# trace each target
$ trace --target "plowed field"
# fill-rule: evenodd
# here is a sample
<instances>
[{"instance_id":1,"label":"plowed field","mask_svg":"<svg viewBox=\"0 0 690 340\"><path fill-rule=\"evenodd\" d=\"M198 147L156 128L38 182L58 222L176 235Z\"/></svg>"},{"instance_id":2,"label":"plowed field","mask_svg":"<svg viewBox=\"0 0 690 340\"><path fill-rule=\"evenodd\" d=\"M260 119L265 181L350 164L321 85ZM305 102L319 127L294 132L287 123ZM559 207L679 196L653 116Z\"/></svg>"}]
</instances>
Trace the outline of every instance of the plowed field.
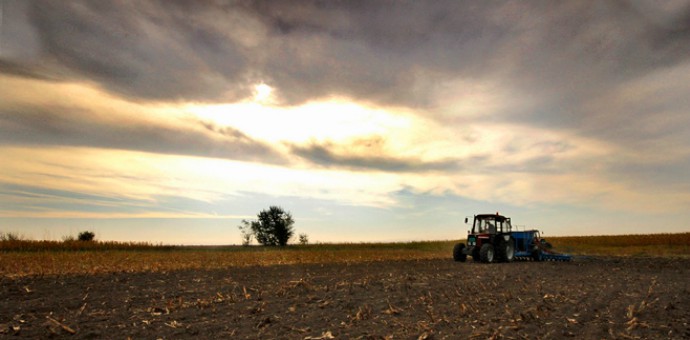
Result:
<instances>
[{"instance_id":1,"label":"plowed field","mask_svg":"<svg viewBox=\"0 0 690 340\"><path fill-rule=\"evenodd\" d=\"M629 258L579 258L572 262L520 262L505 264L456 263L451 260L378 261L374 262L261 266L208 270L32 277L2 278L0 293L0 338L65 338L170 339L174 338L387 339L456 339L461 338L528 339L550 339L568 337L584 339L615 338L661 338L690 339L690 259Z\"/></svg>"}]
</instances>

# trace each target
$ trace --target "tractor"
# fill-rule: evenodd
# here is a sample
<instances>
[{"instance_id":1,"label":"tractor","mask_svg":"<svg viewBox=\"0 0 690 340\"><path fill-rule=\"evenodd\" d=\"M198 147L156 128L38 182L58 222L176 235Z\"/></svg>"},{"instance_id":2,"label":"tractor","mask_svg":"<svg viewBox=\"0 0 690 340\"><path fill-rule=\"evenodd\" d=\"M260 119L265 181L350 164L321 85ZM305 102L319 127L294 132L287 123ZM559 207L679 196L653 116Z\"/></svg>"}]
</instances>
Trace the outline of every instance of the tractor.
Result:
<instances>
[{"instance_id":1,"label":"tractor","mask_svg":"<svg viewBox=\"0 0 690 340\"><path fill-rule=\"evenodd\" d=\"M484 263L503 262L511 262L517 259L524 260L542 261L546 260L555 261L570 261L571 256L554 252L550 244L541 237L538 230L513 231L511 219L498 214L485 214L475 215L472 227L467 236L467 244L459 243L454 246L453 257L455 261L465 262L468 255L472 257L474 261L479 261ZM468 223L467 217L464 223Z\"/></svg>"}]
</instances>

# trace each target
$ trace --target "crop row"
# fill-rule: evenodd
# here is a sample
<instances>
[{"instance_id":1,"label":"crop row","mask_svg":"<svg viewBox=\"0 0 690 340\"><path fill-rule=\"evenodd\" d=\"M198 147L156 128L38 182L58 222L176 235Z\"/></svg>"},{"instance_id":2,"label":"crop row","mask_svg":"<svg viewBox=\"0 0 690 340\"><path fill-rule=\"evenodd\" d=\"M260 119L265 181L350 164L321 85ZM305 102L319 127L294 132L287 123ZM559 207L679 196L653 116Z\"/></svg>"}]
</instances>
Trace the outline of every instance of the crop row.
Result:
<instances>
[{"instance_id":1,"label":"crop row","mask_svg":"<svg viewBox=\"0 0 690 340\"><path fill-rule=\"evenodd\" d=\"M319 263L349 263L375 261L386 261L441 258L448 257L447 252L436 252L432 251L376 249L314 251L310 250L301 250L281 251L278 247L263 251L213 251L197 250L177 251L133 250L61 252L6 252L0 254L0 277L18 277L32 275L96 274L115 272L166 272L176 270L198 269L209 270L235 267Z\"/></svg>"},{"instance_id":2,"label":"crop row","mask_svg":"<svg viewBox=\"0 0 690 340\"><path fill-rule=\"evenodd\" d=\"M624 256L635 255L658 256L685 256L690 255L690 233L670 233L666 234L647 234L625 235L588 236L568 237L550 237L549 240L559 251L582 255L603 255Z\"/></svg>"}]
</instances>

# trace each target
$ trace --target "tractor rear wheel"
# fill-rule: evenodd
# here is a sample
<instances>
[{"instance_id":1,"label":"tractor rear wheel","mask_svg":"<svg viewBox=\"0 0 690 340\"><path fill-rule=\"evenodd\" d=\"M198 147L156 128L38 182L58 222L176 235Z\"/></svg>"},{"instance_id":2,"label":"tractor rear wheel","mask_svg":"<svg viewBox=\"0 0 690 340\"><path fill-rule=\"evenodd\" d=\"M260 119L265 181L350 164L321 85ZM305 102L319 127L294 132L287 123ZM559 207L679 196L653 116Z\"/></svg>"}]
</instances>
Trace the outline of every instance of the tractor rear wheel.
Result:
<instances>
[{"instance_id":1,"label":"tractor rear wheel","mask_svg":"<svg viewBox=\"0 0 690 340\"><path fill-rule=\"evenodd\" d=\"M453 253L453 257L454 261L463 262L465 262L467 258L467 255L463 253L464 247L465 249L465 244L461 243L459 243L454 246Z\"/></svg>"},{"instance_id":2,"label":"tractor rear wheel","mask_svg":"<svg viewBox=\"0 0 690 340\"><path fill-rule=\"evenodd\" d=\"M494 262L494 261L495 254L493 245L487 243L483 245L482 246L480 250L480 256L481 262L487 263L491 263Z\"/></svg>"},{"instance_id":3,"label":"tractor rear wheel","mask_svg":"<svg viewBox=\"0 0 690 340\"><path fill-rule=\"evenodd\" d=\"M514 260L515 254L515 242L514 240L511 236L507 242L506 242L504 247L503 249L504 253L503 260L506 262L511 262Z\"/></svg>"}]
</instances>

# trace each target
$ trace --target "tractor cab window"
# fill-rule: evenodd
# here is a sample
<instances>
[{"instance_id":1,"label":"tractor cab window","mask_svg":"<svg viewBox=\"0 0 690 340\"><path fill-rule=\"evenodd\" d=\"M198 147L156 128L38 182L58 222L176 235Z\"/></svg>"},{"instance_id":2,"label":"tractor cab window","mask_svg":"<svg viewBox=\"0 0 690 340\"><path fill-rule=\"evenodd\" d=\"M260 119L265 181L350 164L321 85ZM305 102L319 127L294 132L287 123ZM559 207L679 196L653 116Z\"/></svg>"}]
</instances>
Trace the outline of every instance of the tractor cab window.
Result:
<instances>
[{"instance_id":1,"label":"tractor cab window","mask_svg":"<svg viewBox=\"0 0 690 340\"><path fill-rule=\"evenodd\" d=\"M475 229L477 233L496 233L496 221L488 219L482 219L477 221L476 229Z\"/></svg>"},{"instance_id":2,"label":"tractor cab window","mask_svg":"<svg viewBox=\"0 0 690 340\"><path fill-rule=\"evenodd\" d=\"M512 230L512 226L509 219L508 219L501 221L497 221L497 230L500 232L504 233L509 232Z\"/></svg>"}]
</instances>

